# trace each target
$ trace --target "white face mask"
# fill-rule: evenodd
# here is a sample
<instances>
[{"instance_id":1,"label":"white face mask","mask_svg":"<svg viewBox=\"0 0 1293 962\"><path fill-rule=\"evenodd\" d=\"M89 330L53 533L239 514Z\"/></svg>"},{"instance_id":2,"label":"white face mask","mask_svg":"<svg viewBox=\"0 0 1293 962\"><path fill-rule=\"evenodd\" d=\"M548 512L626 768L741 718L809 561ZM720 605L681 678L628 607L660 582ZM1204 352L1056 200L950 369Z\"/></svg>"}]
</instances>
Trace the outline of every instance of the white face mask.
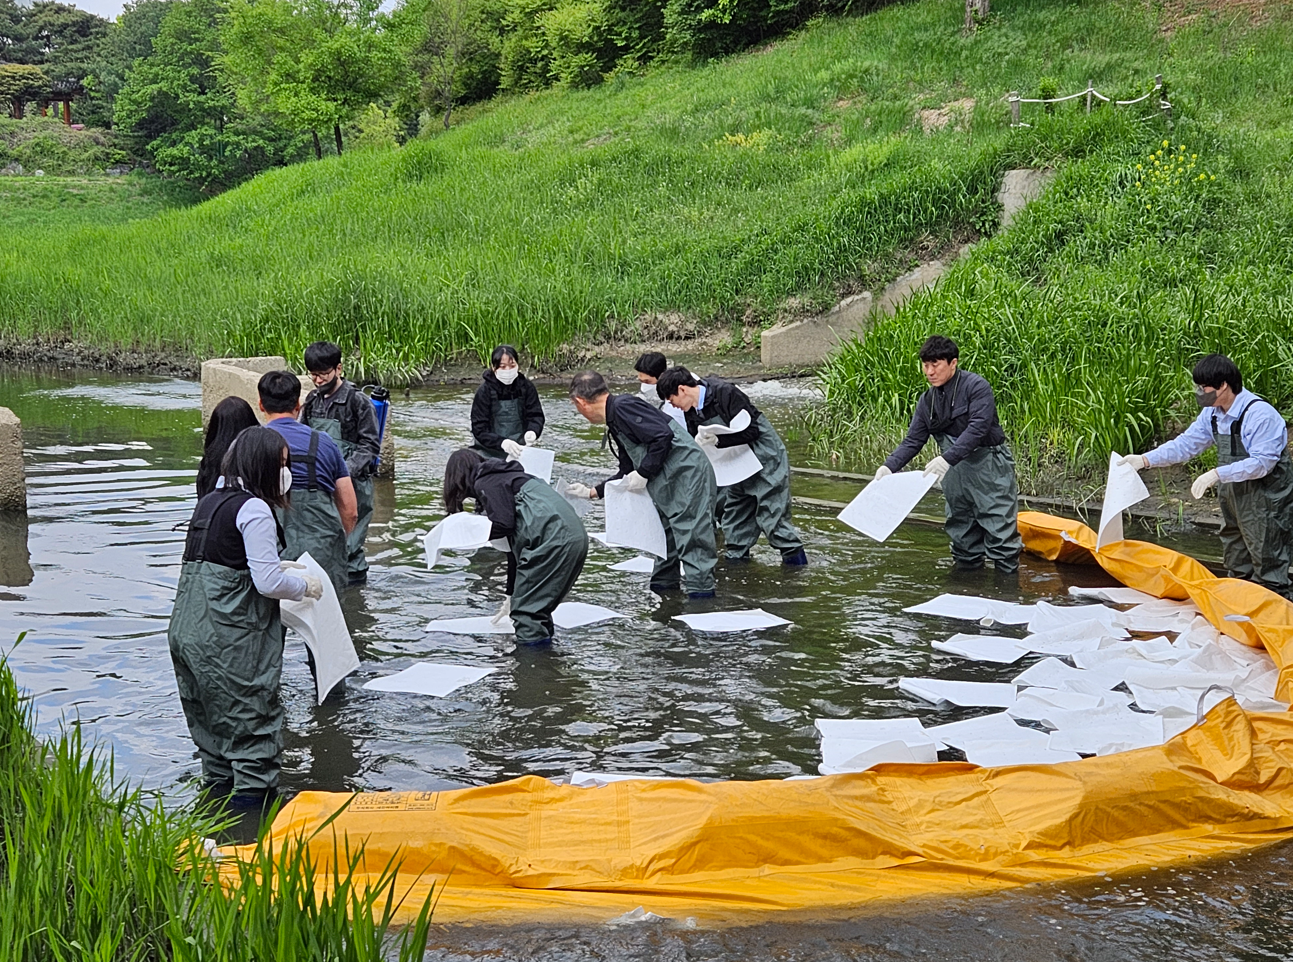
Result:
<instances>
[{"instance_id":1,"label":"white face mask","mask_svg":"<svg viewBox=\"0 0 1293 962\"><path fill-rule=\"evenodd\" d=\"M511 367L509 368L500 368L495 371L496 378L504 385L509 385L513 383L520 374L519 367Z\"/></svg>"},{"instance_id":2,"label":"white face mask","mask_svg":"<svg viewBox=\"0 0 1293 962\"><path fill-rule=\"evenodd\" d=\"M293 477L290 467L284 466L280 468L279 495L285 495L290 491L293 481Z\"/></svg>"},{"instance_id":3,"label":"white face mask","mask_svg":"<svg viewBox=\"0 0 1293 962\"><path fill-rule=\"evenodd\" d=\"M641 395L651 400L657 400L657 394L656 385L644 382L641 382L639 388Z\"/></svg>"}]
</instances>

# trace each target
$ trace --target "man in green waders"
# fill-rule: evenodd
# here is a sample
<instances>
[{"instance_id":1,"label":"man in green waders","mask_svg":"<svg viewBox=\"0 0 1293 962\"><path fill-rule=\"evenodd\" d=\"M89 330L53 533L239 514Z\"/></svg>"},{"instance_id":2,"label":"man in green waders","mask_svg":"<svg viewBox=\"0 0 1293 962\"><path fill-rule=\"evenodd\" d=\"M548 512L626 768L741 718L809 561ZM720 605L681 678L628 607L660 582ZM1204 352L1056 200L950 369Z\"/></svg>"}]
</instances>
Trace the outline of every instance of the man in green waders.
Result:
<instances>
[{"instance_id":1,"label":"man in green waders","mask_svg":"<svg viewBox=\"0 0 1293 962\"><path fill-rule=\"evenodd\" d=\"M1190 491L1197 500L1216 484L1222 516L1221 536L1224 560L1229 576L1257 583L1286 598L1292 597L1289 572L1293 540L1293 466L1287 450L1288 436L1284 419L1272 405L1244 388L1242 376L1235 364L1225 355L1211 354L1199 360L1192 372L1200 414L1182 434L1143 455L1126 455L1121 462L1139 470L1182 463L1215 445L1218 466L1197 477Z\"/></svg>"},{"instance_id":2,"label":"man in green waders","mask_svg":"<svg viewBox=\"0 0 1293 962\"><path fill-rule=\"evenodd\" d=\"M716 484L710 463L685 428L637 395L610 395L605 379L593 370L575 376L570 394L577 411L592 424L606 424L609 441L617 457L620 471L609 480L627 479L629 490L647 490L660 515L666 535L667 558L656 561L649 587L658 594L679 589L682 580L691 599L709 598L715 595L716 542L713 524ZM603 498L606 481L593 488L573 484L566 490L571 496Z\"/></svg>"},{"instance_id":3,"label":"man in green waders","mask_svg":"<svg viewBox=\"0 0 1293 962\"><path fill-rule=\"evenodd\" d=\"M774 427L738 387L714 375L698 380L684 367L676 366L665 371L656 383L659 397L685 413L687 429L700 445L721 449L747 444L762 466L762 470L741 481L721 488L722 504L720 523L725 539L725 557L728 563L750 561L750 552L762 531L771 546L780 551L784 564L798 567L808 563L801 537L791 521L790 474L788 452ZM750 416L750 425L742 431L719 435L706 426L729 426L743 410Z\"/></svg>"},{"instance_id":4,"label":"man in green waders","mask_svg":"<svg viewBox=\"0 0 1293 962\"><path fill-rule=\"evenodd\" d=\"M375 463L380 453L380 431L373 402L344 378L341 351L336 344L321 341L311 344L304 352L305 366L315 386L302 405L300 420L310 427L325 433L337 443L345 460L356 498L357 521L347 537L347 575L349 584L361 584L367 581L368 567L364 550L366 535L373 512Z\"/></svg>"},{"instance_id":5,"label":"man in green waders","mask_svg":"<svg viewBox=\"0 0 1293 962\"><path fill-rule=\"evenodd\" d=\"M293 561L307 551L328 574L338 594L348 585L347 562L347 535L356 526L357 510L354 488L339 447L331 437L298 421L301 385L296 375L286 371L272 371L262 376L258 384L260 406L268 418L266 426L279 432L288 444L291 460L292 483L289 510L278 512L284 534L285 548L281 557Z\"/></svg>"},{"instance_id":6,"label":"man in green waders","mask_svg":"<svg viewBox=\"0 0 1293 962\"><path fill-rule=\"evenodd\" d=\"M981 568L986 558L991 560L998 574L1017 573L1022 544L1017 525L1018 497L1014 463L997 416L992 388L983 377L958 368L959 350L954 340L936 334L925 341L918 353L929 388L919 400L905 440L874 473L877 479L902 469L933 436L942 452L927 464L924 473L934 475L941 484L945 500L946 529L955 566L963 571Z\"/></svg>"}]
</instances>

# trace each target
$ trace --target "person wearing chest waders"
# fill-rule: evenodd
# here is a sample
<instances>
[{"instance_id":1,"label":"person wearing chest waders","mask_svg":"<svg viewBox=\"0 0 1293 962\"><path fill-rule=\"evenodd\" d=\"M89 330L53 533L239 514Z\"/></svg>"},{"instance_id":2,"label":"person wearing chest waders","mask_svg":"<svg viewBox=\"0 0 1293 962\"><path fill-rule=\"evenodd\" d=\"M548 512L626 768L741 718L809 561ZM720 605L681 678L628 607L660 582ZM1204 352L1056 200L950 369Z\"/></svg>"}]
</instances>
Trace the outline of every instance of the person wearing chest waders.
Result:
<instances>
[{"instance_id":1,"label":"person wearing chest waders","mask_svg":"<svg viewBox=\"0 0 1293 962\"><path fill-rule=\"evenodd\" d=\"M294 561L307 551L327 573L339 595L348 585L347 535L353 530L357 517L355 494L346 463L337 444L326 434L297 421L300 408L300 381L292 372L276 371L263 374L258 384L260 406L268 418L266 426L282 435L291 451L292 483L288 507L278 509L278 516L285 533L284 558Z\"/></svg>"},{"instance_id":2,"label":"person wearing chest waders","mask_svg":"<svg viewBox=\"0 0 1293 962\"><path fill-rule=\"evenodd\" d=\"M686 427L685 413L658 395L656 388L659 379L668 368L666 356L658 352L645 352L639 356L635 363L635 369L638 378L640 395L648 402ZM720 491L720 502L722 496Z\"/></svg>"},{"instance_id":3,"label":"person wearing chest waders","mask_svg":"<svg viewBox=\"0 0 1293 962\"><path fill-rule=\"evenodd\" d=\"M312 344L304 351L305 366L315 386L302 405L300 419L305 424L328 435L339 447L347 467L356 498L356 523L347 536L347 579L349 584L361 584L367 581L368 567L364 549L366 536L374 506L374 477L380 452L381 434L373 402L344 378L341 351L335 344L320 341Z\"/></svg>"},{"instance_id":4,"label":"person wearing chest waders","mask_svg":"<svg viewBox=\"0 0 1293 962\"><path fill-rule=\"evenodd\" d=\"M637 395L611 395L604 377L595 371L585 371L575 377L570 394L577 411L592 424L607 425L607 440L616 455L620 469L610 480L626 479L629 491L647 491L661 517L666 537L666 558L655 562L650 581L651 590L659 594L679 590L681 581L692 599L709 598L715 595L716 542L713 523L716 486L712 466L688 432L676 421L661 413ZM592 488L572 483L566 493L573 497L604 498L606 481Z\"/></svg>"},{"instance_id":5,"label":"person wearing chest waders","mask_svg":"<svg viewBox=\"0 0 1293 962\"><path fill-rule=\"evenodd\" d=\"M201 762L205 792L213 798L232 794L231 807L242 810L260 809L273 800L279 777L283 709L280 698L283 645L279 600L320 599L324 589L318 578L288 573L278 558L281 534L270 508L285 508L291 483L288 446L278 432L255 426L240 434L223 461L224 486L200 499L190 521L168 637L182 708Z\"/></svg>"},{"instance_id":6,"label":"person wearing chest waders","mask_svg":"<svg viewBox=\"0 0 1293 962\"><path fill-rule=\"evenodd\" d=\"M1215 445L1218 466L1203 473L1194 482L1190 491L1196 500L1216 485L1222 517L1221 539L1225 566L1230 577L1253 581L1286 598L1292 597L1289 572L1293 539L1293 466L1287 450L1288 434L1283 416L1270 404L1245 388L1238 367L1226 355L1210 354L1197 361L1192 373L1200 414L1180 436L1141 455L1127 455L1120 460L1138 471L1185 462Z\"/></svg>"},{"instance_id":7,"label":"person wearing chest waders","mask_svg":"<svg viewBox=\"0 0 1293 962\"><path fill-rule=\"evenodd\" d=\"M477 388L471 408L471 426L475 450L490 458L503 459L509 456L520 457L523 445L533 444L541 435L545 424L545 418L536 388L519 370L517 350L508 344L495 347L491 357L491 368L484 372L481 385Z\"/></svg>"},{"instance_id":8,"label":"person wearing chest waders","mask_svg":"<svg viewBox=\"0 0 1293 962\"><path fill-rule=\"evenodd\" d=\"M919 400L905 439L875 472L876 479L900 470L919 453L932 435L942 452L927 463L924 471L940 482L945 500L946 527L955 567L966 571L983 567L985 557L993 562L997 574L1009 575L1017 572L1022 545L1017 523L1018 495L1014 461L999 423L992 388L981 376L959 369L959 350L954 340L936 334L925 341L918 353L929 388Z\"/></svg>"},{"instance_id":9,"label":"person wearing chest waders","mask_svg":"<svg viewBox=\"0 0 1293 962\"><path fill-rule=\"evenodd\" d=\"M518 644L539 644L551 642L554 634L553 611L563 601L582 571L588 550L588 538L584 525L568 501L545 482L526 474L519 463L485 458L469 448L453 452L446 465L443 493L446 508L450 514L463 510L463 501L473 498L477 510L492 522L491 539L508 539L506 599L493 621L500 625L510 614Z\"/></svg>"},{"instance_id":10,"label":"person wearing chest waders","mask_svg":"<svg viewBox=\"0 0 1293 962\"><path fill-rule=\"evenodd\" d=\"M657 383L658 396L685 412L687 428L699 445L722 449L747 444L762 466L762 470L737 483L719 488L723 505L720 521L725 540L725 560L736 563L750 561L750 551L762 531L771 546L780 551L784 565L806 566L807 559L802 540L791 520L790 476L788 453L775 428L740 389L715 375L698 380L684 367L676 366L665 371ZM714 434L712 426L729 426L743 410L749 414L750 424L744 430L728 434Z\"/></svg>"}]
</instances>

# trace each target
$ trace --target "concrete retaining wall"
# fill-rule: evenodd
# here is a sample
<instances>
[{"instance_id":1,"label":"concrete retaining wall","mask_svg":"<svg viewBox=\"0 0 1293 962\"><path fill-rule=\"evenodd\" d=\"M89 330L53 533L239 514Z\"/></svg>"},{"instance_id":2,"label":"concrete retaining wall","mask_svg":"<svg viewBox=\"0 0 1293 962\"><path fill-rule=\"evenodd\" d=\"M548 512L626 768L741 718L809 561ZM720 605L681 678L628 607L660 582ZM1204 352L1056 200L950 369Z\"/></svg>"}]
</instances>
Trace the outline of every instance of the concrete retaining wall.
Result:
<instances>
[{"instance_id":1,"label":"concrete retaining wall","mask_svg":"<svg viewBox=\"0 0 1293 962\"><path fill-rule=\"evenodd\" d=\"M9 408L0 407L0 512L26 512L27 502L21 421Z\"/></svg>"}]
</instances>

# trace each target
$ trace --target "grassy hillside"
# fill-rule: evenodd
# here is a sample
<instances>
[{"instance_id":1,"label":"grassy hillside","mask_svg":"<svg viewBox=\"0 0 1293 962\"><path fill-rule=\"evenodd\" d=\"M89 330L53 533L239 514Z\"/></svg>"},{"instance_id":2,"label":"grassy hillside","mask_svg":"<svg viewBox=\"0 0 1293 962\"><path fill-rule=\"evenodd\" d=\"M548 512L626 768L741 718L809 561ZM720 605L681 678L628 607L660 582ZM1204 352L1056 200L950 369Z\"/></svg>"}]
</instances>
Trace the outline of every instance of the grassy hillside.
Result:
<instances>
[{"instance_id":1,"label":"grassy hillside","mask_svg":"<svg viewBox=\"0 0 1293 962\"><path fill-rule=\"evenodd\" d=\"M920 0L857 18L818 23L764 50L699 68L664 68L579 93L553 91L494 104L448 133L388 154L354 154L277 171L195 208L120 226L70 231L58 225L0 225L0 338L64 340L175 352L297 355L307 341L328 336L362 352L367 374L406 375L430 361L512 340L547 358L613 333L632 334L650 315L677 311L706 324L771 317L791 296L814 305L897 272L904 252L992 225L999 174L1013 165L1087 157L1119 137L1149 143L1154 123L1114 125L1081 121L1030 132L1010 132L1002 96L1011 88L1031 90L1048 74L1066 91L1093 79L1103 89L1134 95L1160 70L1176 84L1184 115L1230 110L1239 80L1264 77L1267 57L1233 50L1209 68L1209 38L1240 30L1202 23L1169 39L1143 0L997 0L990 22L974 37L962 38L960 0ZM979 103L968 122L926 135L915 114L968 96ZM1215 99L1210 70L1226 81L1225 99ZM1185 35L1202 38L1182 58L1177 46Z\"/></svg>"},{"instance_id":2,"label":"grassy hillside","mask_svg":"<svg viewBox=\"0 0 1293 962\"><path fill-rule=\"evenodd\" d=\"M903 435L913 402L925 386L914 355L923 338L937 330L959 340L964 366L988 377L996 389L1003 424L1014 441L1027 486L1053 490L1074 476L1102 478L1109 451L1142 451L1197 414L1188 373L1199 356L1216 350L1233 356L1251 387L1287 413L1293 413L1293 210L1293 25L1289 7L1268 7L1275 15L1260 29L1249 29L1233 16L1207 18L1165 40L1164 72L1173 82L1178 123L1169 133L1154 125L1124 124L1108 113L1088 121L1067 111L1040 118L1030 136L1053 145L1082 131L1097 147L1084 153L1066 150L1054 188L1009 230L979 246L935 289L839 353L822 373L828 401L820 417L819 444L855 464L872 466Z\"/></svg>"}]
</instances>

